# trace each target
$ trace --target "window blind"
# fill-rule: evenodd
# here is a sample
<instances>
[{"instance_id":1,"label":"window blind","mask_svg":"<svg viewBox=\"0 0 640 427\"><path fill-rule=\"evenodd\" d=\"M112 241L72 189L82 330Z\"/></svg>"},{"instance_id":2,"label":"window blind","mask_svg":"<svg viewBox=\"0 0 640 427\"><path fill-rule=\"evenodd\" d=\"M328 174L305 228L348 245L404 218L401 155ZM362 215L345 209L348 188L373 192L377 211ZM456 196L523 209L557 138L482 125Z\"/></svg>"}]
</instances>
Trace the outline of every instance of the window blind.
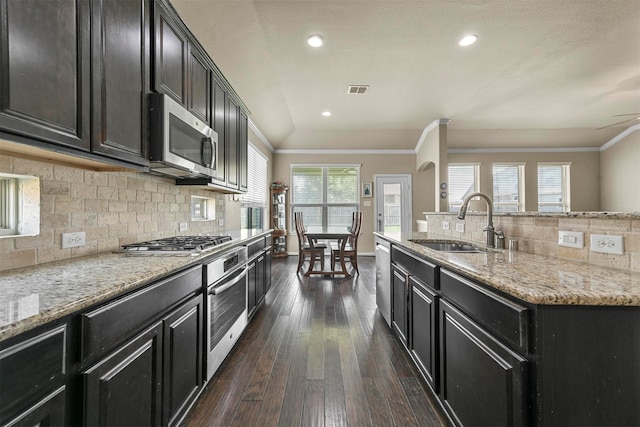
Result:
<instances>
[{"instance_id":1,"label":"window blind","mask_svg":"<svg viewBox=\"0 0 640 427\"><path fill-rule=\"evenodd\" d=\"M538 212L566 212L570 211L568 182L569 178L569 164L538 164Z\"/></svg>"},{"instance_id":2,"label":"window blind","mask_svg":"<svg viewBox=\"0 0 640 427\"><path fill-rule=\"evenodd\" d=\"M461 208L464 198L470 194L479 191L479 164L462 164L458 165L448 165L448 203L450 212L457 212Z\"/></svg>"},{"instance_id":3,"label":"window blind","mask_svg":"<svg viewBox=\"0 0 640 427\"><path fill-rule=\"evenodd\" d=\"M241 207L260 207L265 208L267 204L267 158L259 152L256 148L249 144L248 149L248 191L241 198Z\"/></svg>"},{"instance_id":4,"label":"window blind","mask_svg":"<svg viewBox=\"0 0 640 427\"><path fill-rule=\"evenodd\" d=\"M523 180L524 165L512 164L493 164L493 206L495 212L513 212L524 211Z\"/></svg>"}]
</instances>

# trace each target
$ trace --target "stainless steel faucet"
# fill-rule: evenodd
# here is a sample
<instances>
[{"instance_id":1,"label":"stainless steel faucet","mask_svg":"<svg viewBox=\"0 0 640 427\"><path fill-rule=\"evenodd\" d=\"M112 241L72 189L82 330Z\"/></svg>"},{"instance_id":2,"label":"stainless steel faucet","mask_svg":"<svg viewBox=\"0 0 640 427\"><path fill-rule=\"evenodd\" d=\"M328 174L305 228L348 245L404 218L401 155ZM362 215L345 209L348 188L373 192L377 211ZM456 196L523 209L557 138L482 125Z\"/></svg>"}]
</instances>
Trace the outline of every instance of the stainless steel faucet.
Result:
<instances>
[{"instance_id":1,"label":"stainless steel faucet","mask_svg":"<svg viewBox=\"0 0 640 427\"><path fill-rule=\"evenodd\" d=\"M491 248L495 248L495 236L497 236L499 244L498 246L500 249L504 249L504 233L501 231L496 232L493 225L493 211L492 202L488 196L483 193L478 192L468 195L463 202L458 217L460 220L464 220L468 209L468 206L472 198L479 197L485 200L487 204L487 225L482 229L487 233L486 238L486 247Z\"/></svg>"}]
</instances>

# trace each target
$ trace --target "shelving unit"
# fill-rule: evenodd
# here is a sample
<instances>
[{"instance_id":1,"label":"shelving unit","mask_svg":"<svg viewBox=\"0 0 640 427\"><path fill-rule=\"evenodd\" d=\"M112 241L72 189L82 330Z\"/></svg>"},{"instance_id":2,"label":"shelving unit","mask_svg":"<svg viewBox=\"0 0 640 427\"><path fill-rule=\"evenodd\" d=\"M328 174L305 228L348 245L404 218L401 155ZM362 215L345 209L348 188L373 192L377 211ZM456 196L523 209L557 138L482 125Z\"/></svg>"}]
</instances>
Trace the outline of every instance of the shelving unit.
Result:
<instances>
[{"instance_id":1,"label":"shelving unit","mask_svg":"<svg viewBox=\"0 0 640 427\"><path fill-rule=\"evenodd\" d=\"M286 200L287 186L272 184L271 189L271 227L273 228L272 235L272 256L275 258L284 257L288 257L287 248L287 198Z\"/></svg>"}]
</instances>

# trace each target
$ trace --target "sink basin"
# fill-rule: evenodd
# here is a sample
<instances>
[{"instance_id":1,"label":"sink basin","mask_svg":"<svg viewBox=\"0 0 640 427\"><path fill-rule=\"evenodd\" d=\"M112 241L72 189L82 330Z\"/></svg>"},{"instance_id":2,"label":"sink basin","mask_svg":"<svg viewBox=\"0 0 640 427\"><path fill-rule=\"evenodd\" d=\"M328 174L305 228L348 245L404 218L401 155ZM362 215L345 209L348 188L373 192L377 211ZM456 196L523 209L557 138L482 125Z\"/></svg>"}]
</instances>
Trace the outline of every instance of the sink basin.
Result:
<instances>
[{"instance_id":1,"label":"sink basin","mask_svg":"<svg viewBox=\"0 0 640 427\"><path fill-rule=\"evenodd\" d=\"M479 248L471 244L461 242L451 241L440 241L418 240L409 240L412 242L426 247L434 250L446 252L454 252L477 253L482 251Z\"/></svg>"}]
</instances>

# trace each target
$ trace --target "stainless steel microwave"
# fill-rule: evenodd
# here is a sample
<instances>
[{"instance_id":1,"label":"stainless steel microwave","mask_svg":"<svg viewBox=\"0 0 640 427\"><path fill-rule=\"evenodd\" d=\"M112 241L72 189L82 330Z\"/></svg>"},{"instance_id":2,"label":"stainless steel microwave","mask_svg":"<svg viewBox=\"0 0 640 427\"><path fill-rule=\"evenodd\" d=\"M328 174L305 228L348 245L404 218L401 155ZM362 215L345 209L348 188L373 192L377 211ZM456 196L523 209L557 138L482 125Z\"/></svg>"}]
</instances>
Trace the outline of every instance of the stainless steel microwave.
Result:
<instances>
[{"instance_id":1,"label":"stainless steel microwave","mask_svg":"<svg viewBox=\"0 0 640 427\"><path fill-rule=\"evenodd\" d=\"M150 95L150 167L153 172L180 178L207 177L215 177L218 136L216 132L209 127L207 123L194 115L181 105L166 94L155 93Z\"/></svg>"}]
</instances>

